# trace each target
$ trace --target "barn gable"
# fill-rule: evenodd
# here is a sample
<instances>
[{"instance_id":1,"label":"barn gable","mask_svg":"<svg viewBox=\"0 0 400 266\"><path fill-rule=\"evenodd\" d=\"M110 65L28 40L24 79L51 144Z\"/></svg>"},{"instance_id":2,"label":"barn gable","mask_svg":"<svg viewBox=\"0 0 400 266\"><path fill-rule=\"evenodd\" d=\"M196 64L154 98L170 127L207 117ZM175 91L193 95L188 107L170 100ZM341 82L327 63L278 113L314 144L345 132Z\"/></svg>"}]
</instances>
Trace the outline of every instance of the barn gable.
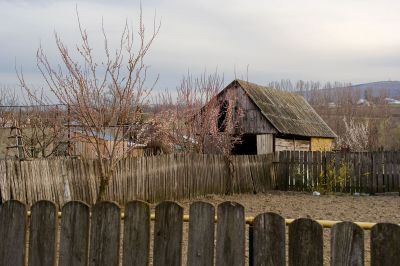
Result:
<instances>
[{"instance_id":1,"label":"barn gable","mask_svg":"<svg viewBox=\"0 0 400 266\"><path fill-rule=\"evenodd\" d=\"M274 127L280 134L310 137L336 138L336 135L302 96L297 94L261 86L246 81L238 80L234 80L227 88L231 87L232 85L237 84L242 88L258 108L263 115Z\"/></svg>"}]
</instances>

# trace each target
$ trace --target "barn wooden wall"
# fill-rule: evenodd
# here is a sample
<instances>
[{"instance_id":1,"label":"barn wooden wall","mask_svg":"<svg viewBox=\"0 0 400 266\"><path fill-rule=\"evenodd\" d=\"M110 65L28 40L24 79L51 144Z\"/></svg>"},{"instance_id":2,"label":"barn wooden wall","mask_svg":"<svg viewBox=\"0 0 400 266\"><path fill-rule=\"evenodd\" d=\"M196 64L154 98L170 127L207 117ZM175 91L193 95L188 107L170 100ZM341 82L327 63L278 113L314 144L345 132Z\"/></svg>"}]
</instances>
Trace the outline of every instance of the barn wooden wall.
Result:
<instances>
[{"instance_id":1,"label":"barn wooden wall","mask_svg":"<svg viewBox=\"0 0 400 266\"><path fill-rule=\"evenodd\" d=\"M262 114L260 110L252 101L243 90L242 88L238 87L229 87L229 93L233 93L237 99L238 109L242 112L242 116L239 119L239 124L241 128L243 134L256 134L277 133L277 131ZM223 99L225 95L224 93L219 97Z\"/></svg>"},{"instance_id":2,"label":"barn wooden wall","mask_svg":"<svg viewBox=\"0 0 400 266\"><path fill-rule=\"evenodd\" d=\"M333 146L333 139L325 138L311 138L311 151L331 151Z\"/></svg>"},{"instance_id":3,"label":"barn wooden wall","mask_svg":"<svg viewBox=\"0 0 400 266\"><path fill-rule=\"evenodd\" d=\"M291 139L275 138L275 151L310 151L310 141L308 140L299 140Z\"/></svg>"},{"instance_id":4,"label":"barn wooden wall","mask_svg":"<svg viewBox=\"0 0 400 266\"><path fill-rule=\"evenodd\" d=\"M257 135L257 154L264 154L273 153L273 142L274 142L272 134L259 134L261 135Z\"/></svg>"}]
</instances>

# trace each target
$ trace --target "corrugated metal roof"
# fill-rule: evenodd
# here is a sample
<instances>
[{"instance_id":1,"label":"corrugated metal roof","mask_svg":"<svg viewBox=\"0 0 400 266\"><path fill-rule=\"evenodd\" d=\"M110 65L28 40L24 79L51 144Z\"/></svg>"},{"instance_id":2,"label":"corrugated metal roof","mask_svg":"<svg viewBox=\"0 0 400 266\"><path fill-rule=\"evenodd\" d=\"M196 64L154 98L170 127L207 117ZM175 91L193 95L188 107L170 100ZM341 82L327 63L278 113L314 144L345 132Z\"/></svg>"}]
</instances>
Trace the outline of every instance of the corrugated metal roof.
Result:
<instances>
[{"instance_id":1,"label":"corrugated metal roof","mask_svg":"<svg viewBox=\"0 0 400 266\"><path fill-rule=\"evenodd\" d=\"M280 133L312 137L319 137L336 138L336 135L310 105L302 96L291 92L277 90L241 80L235 80L233 83L237 82L244 90L252 100L259 108L262 113Z\"/></svg>"}]
</instances>

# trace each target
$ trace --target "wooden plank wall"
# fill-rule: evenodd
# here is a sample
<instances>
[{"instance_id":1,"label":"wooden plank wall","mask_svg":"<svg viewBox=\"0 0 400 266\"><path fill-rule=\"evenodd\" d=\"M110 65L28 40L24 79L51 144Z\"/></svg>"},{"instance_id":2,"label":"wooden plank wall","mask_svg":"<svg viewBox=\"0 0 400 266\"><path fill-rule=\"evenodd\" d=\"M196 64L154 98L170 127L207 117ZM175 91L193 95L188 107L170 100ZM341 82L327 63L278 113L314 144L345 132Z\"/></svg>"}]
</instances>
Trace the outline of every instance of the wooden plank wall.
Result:
<instances>
[{"instance_id":1,"label":"wooden plank wall","mask_svg":"<svg viewBox=\"0 0 400 266\"><path fill-rule=\"evenodd\" d=\"M275 160L275 168L278 174L275 177L278 188L282 190L305 191L314 190L353 193L371 193L369 194L392 192L400 192L400 152L363 152L353 153L331 152L321 152L317 151L311 152L299 151L295 152L289 151L285 151L276 153Z\"/></svg>"},{"instance_id":2,"label":"wooden plank wall","mask_svg":"<svg viewBox=\"0 0 400 266\"><path fill-rule=\"evenodd\" d=\"M203 202L194 202L190 207L188 243L183 243L183 208L175 202L167 201L159 203L155 209L155 224L151 223L150 207L147 203L136 201L130 202L123 208L112 202L106 201L95 204L92 208L81 202L68 202L62 209L61 218L57 214L57 205L49 201L42 201L31 207L31 223L26 215L27 205L17 201L9 201L0 206L0 219L3 223L0 229L0 236L3 240L0 245L0 266L50 265L181 265L185 262L189 265L213 265L215 260L216 265L244 265L247 256L251 265L309 265L322 266L324 261L323 227L316 221L308 218L300 218L293 221L286 230L285 219L276 213L260 213L251 221L246 222L244 207L237 202L224 202L217 205L218 218L215 222L215 208L211 204ZM330 232L330 265L364 265L366 249L371 257L371 265L397 265L400 260L400 225L387 223L378 223L372 227L368 247L364 248L364 231L353 222L341 222L334 225ZM246 223L249 223L249 237L246 239ZM60 227L60 239L56 233ZM125 214L120 213L122 209L127 210ZM150 235L151 226L155 234ZM189 252L184 252L186 244ZM288 231L288 238L284 237ZM28 234L30 241L26 241Z\"/></svg>"},{"instance_id":3,"label":"wooden plank wall","mask_svg":"<svg viewBox=\"0 0 400 266\"><path fill-rule=\"evenodd\" d=\"M259 134L261 135L256 135L257 149L257 154L266 154L273 153L273 145L274 139L273 134Z\"/></svg>"},{"instance_id":4,"label":"wooden plank wall","mask_svg":"<svg viewBox=\"0 0 400 266\"><path fill-rule=\"evenodd\" d=\"M185 198L191 198L209 194L222 194L226 193L227 175L227 169L222 156L218 155L184 154L175 154L145 157L131 157L120 161L109 186L107 193L107 199L123 204L131 200L139 199L152 202L164 200L175 200ZM2 201L14 199L30 204L43 199L52 200L59 206L70 200L80 200L90 204L95 203L99 182L99 171L98 162L94 160L85 160L65 158L57 158L26 161L4 160L0 161L0 187ZM263 192L275 188L274 179L271 170L273 155L263 155L233 156L234 172L232 179L234 193L257 192Z\"/></svg>"}]
</instances>

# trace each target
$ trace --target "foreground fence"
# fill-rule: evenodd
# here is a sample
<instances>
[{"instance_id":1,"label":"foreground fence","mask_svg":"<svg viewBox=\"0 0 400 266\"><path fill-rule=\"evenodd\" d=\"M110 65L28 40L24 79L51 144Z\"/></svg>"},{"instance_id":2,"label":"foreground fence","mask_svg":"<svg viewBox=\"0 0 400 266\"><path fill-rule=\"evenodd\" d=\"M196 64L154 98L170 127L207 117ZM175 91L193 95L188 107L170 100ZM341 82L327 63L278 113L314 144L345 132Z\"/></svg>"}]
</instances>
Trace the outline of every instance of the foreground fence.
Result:
<instances>
[{"instance_id":1,"label":"foreground fence","mask_svg":"<svg viewBox=\"0 0 400 266\"><path fill-rule=\"evenodd\" d=\"M357 153L327 152L301 152L303 151L291 152L277 152L275 160L277 167L277 188L284 190L304 191L311 190L326 190L338 192L380 193L389 192L400 192L400 152L361 152Z\"/></svg>"},{"instance_id":2,"label":"foreground fence","mask_svg":"<svg viewBox=\"0 0 400 266\"><path fill-rule=\"evenodd\" d=\"M253 218L245 218L243 205L233 202L225 202L218 205L216 218L214 206L204 202L196 202L191 204L188 216L183 214L183 208L174 202L162 202L156 206L154 217L150 213L149 205L140 201L133 201L126 204L123 213L117 204L110 202L99 202L91 208L84 203L75 201L69 202L64 205L59 216L55 204L49 201L38 201L31 208L30 218L26 205L17 201L9 201L0 206L0 266L14 265L19 266L52 266L57 264L61 266L78 266L147 265L151 263L156 266L173 265L181 265L183 254L186 258L187 265L244 265L248 255L250 265L286 265L287 260L292 265L323 265L323 228L319 223L311 219L303 218L297 219L290 223L288 228L288 246L286 243L286 231L285 220L276 213L262 213ZM341 222L334 225L331 231L330 265L364 265L364 231L352 222ZM381 223L373 226L371 230L371 265L397 265L400 260L400 226L395 224ZM188 246L186 254L182 253L183 230L183 221L189 221ZM245 230L246 223L250 224L249 235L250 242L246 243ZM151 236L152 218L155 218L153 240ZM249 252L245 254L246 244Z\"/></svg>"},{"instance_id":3,"label":"foreground fence","mask_svg":"<svg viewBox=\"0 0 400 266\"><path fill-rule=\"evenodd\" d=\"M173 154L147 157L132 157L121 160L112 178L107 193L107 199L118 202L123 204L131 200L139 199L151 202L155 202L168 199L173 200L196 197L209 194L225 194L227 190L228 177L232 180L234 193L256 192L264 192L275 187L274 176L271 171L273 155L243 156L233 156L234 176L228 176L227 166L222 156L214 155L190 154ZM0 189L2 201L13 199L19 200L30 205L39 200L43 199L52 200L59 206L70 200L80 200L91 204L95 203L99 186L99 168L96 160L84 160L68 158L56 158L27 161L0 160Z\"/></svg>"}]
</instances>

